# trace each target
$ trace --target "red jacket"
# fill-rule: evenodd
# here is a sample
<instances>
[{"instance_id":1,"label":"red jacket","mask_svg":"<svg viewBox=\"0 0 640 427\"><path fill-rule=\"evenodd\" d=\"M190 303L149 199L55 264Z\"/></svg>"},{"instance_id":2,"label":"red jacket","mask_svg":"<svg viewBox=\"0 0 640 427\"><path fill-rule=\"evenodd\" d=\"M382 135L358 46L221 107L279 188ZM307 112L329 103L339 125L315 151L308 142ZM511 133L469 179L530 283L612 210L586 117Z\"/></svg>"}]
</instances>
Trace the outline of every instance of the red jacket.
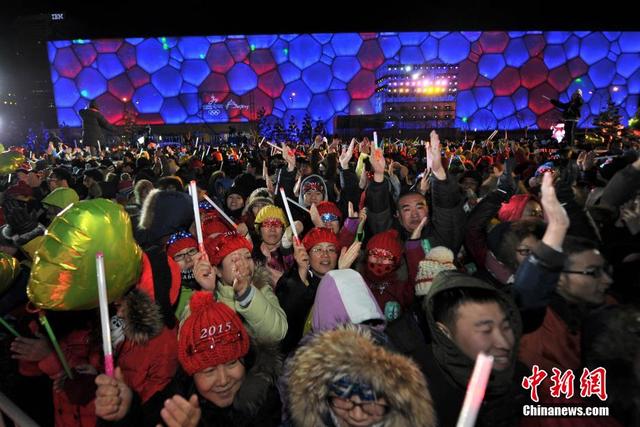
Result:
<instances>
[{"instance_id":1,"label":"red jacket","mask_svg":"<svg viewBox=\"0 0 640 427\"><path fill-rule=\"evenodd\" d=\"M548 306L542 325L532 333L526 334L521 338L519 353L519 359L531 369L534 365L547 372L547 376L538 387L539 405L544 406L570 405L575 406L607 406L606 401L597 403L590 402L586 403L580 396L579 379L582 374L581 351L581 332L572 333L564 320ZM564 418L540 417L523 417L519 427L622 427L620 423L610 417L586 417ZM563 372L571 368L576 378L573 398L567 399L563 396L554 399L549 392L553 383L551 379L553 367L559 369Z\"/></svg>"},{"instance_id":2,"label":"red jacket","mask_svg":"<svg viewBox=\"0 0 640 427\"><path fill-rule=\"evenodd\" d=\"M93 393L93 398L84 405L73 403L65 390L53 390L53 402L55 414L55 427L94 427L96 423L95 406L94 402L95 394L93 387L89 387L84 394ZM79 365L90 363L97 371L101 371L101 353L99 349L89 344L90 331L85 329L74 331L59 341L60 347L71 369ZM19 371L26 376L34 376L45 374L52 378L57 374L63 371L62 365L56 353L52 351L49 355L39 362L31 362L19 361ZM33 321L30 328L35 331L37 327Z\"/></svg>"},{"instance_id":3,"label":"red jacket","mask_svg":"<svg viewBox=\"0 0 640 427\"><path fill-rule=\"evenodd\" d=\"M145 344L137 343L130 339L126 339L118 347L116 365L120 367L127 385L138 394L143 404L157 392L165 388L174 377L177 367L177 327L170 329L163 327L162 332L157 336L151 339Z\"/></svg>"}]
</instances>

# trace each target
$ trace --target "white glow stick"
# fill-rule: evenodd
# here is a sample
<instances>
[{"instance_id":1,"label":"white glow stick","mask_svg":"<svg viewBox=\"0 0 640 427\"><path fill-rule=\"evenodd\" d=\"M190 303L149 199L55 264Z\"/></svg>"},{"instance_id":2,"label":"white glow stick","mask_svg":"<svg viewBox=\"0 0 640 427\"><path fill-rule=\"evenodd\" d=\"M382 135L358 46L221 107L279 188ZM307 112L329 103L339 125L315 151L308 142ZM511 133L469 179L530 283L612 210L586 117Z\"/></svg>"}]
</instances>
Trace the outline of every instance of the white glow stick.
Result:
<instances>
[{"instance_id":1,"label":"white glow stick","mask_svg":"<svg viewBox=\"0 0 640 427\"><path fill-rule=\"evenodd\" d=\"M97 140L98 148L98 153L102 152L101 151L101 147L100 142L101 141Z\"/></svg>"},{"instance_id":2,"label":"white glow stick","mask_svg":"<svg viewBox=\"0 0 640 427\"><path fill-rule=\"evenodd\" d=\"M288 197L287 196L287 200L308 213L310 213L310 210L301 205L292 199Z\"/></svg>"},{"instance_id":3,"label":"white glow stick","mask_svg":"<svg viewBox=\"0 0 640 427\"><path fill-rule=\"evenodd\" d=\"M96 267L98 288L100 317L101 323L103 347L105 362L105 372L107 376L113 377L114 373L113 356L110 328L110 319L108 309L108 298L104 262L104 256L102 252L98 252L96 255Z\"/></svg>"},{"instance_id":4,"label":"white glow stick","mask_svg":"<svg viewBox=\"0 0 640 427\"><path fill-rule=\"evenodd\" d=\"M468 384L464 402L456 427L473 427L477 418L478 413L484 397L487 385L492 368L494 359L493 356L488 356L481 352L477 357L473 372Z\"/></svg>"},{"instance_id":5,"label":"white glow stick","mask_svg":"<svg viewBox=\"0 0 640 427\"><path fill-rule=\"evenodd\" d=\"M202 229L200 218L199 206L198 201L198 194L197 190L196 181L192 180L189 187L192 199L196 229L197 239L200 252L205 253L205 249L204 249Z\"/></svg>"},{"instance_id":6,"label":"white glow stick","mask_svg":"<svg viewBox=\"0 0 640 427\"><path fill-rule=\"evenodd\" d=\"M374 131L373 133L373 137L374 147L376 149L378 149L378 143L377 132Z\"/></svg>"},{"instance_id":7,"label":"white glow stick","mask_svg":"<svg viewBox=\"0 0 640 427\"><path fill-rule=\"evenodd\" d=\"M296 241L299 245L300 242L296 228L293 219L288 202L288 199L286 195L283 187L281 187L280 192L290 225L292 231Z\"/></svg>"},{"instance_id":8,"label":"white glow stick","mask_svg":"<svg viewBox=\"0 0 640 427\"><path fill-rule=\"evenodd\" d=\"M281 151L283 151L283 149L272 143L268 141L266 141L266 143L275 149Z\"/></svg>"},{"instance_id":9,"label":"white glow stick","mask_svg":"<svg viewBox=\"0 0 640 427\"><path fill-rule=\"evenodd\" d=\"M237 224L212 200L206 195L204 195L205 200L207 200L216 210L230 225L234 227L234 229L237 229Z\"/></svg>"},{"instance_id":10,"label":"white glow stick","mask_svg":"<svg viewBox=\"0 0 640 427\"><path fill-rule=\"evenodd\" d=\"M196 139L196 141L195 145L196 149L198 148L199 138L198 136Z\"/></svg>"}]
</instances>

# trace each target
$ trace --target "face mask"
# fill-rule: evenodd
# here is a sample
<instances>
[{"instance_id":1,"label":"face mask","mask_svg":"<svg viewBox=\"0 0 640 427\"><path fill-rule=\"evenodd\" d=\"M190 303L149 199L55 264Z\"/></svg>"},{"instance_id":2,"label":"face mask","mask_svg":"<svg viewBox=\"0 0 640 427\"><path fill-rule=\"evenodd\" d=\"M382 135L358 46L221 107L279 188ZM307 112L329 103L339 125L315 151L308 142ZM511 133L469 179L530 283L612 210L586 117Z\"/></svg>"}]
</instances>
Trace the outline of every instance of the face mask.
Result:
<instances>
[{"instance_id":1,"label":"face mask","mask_svg":"<svg viewBox=\"0 0 640 427\"><path fill-rule=\"evenodd\" d=\"M367 263L369 271L375 276L378 277L383 277L392 272L395 268L394 264L382 264L369 262Z\"/></svg>"},{"instance_id":2,"label":"face mask","mask_svg":"<svg viewBox=\"0 0 640 427\"><path fill-rule=\"evenodd\" d=\"M113 348L115 349L125 339L124 330L125 323L124 319L123 319L115 315L111 317L110 322L111 339Z\"/></svg>"}]
</instances>

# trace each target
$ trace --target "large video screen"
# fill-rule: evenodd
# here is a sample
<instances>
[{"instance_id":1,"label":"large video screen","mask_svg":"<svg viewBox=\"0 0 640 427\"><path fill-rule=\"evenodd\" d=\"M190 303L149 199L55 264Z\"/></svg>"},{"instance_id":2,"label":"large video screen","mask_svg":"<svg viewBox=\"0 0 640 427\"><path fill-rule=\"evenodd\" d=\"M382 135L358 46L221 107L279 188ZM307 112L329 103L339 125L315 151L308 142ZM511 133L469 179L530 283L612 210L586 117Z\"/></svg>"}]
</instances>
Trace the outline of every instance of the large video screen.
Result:
<instances>
[{"instance_id":1,"label":"large video screen","mask_svg":"<svg viewBox=\"0 0 640 427\"><path fill-rule=\"evenodd\" d=\"M109 122L119 125L129 122L144 124L228 123L256 120L261 113L282 119L285 126L293 117L299 125L307 114L315 121L322 121L331 133L335 116L376 114L376 72L391 65L445 64L458 66L455 126L465 129L546 129L558 122L560 114L544 97L566 101L575 90L582 89L585 101L579 126L588 126L610 99L621 107L624 123L636 113L640 92L640 32L415 32L204 36L52 41L47 44L59 126L81 126L79 111L95 98Z\"/></svg>"}]
</instances>

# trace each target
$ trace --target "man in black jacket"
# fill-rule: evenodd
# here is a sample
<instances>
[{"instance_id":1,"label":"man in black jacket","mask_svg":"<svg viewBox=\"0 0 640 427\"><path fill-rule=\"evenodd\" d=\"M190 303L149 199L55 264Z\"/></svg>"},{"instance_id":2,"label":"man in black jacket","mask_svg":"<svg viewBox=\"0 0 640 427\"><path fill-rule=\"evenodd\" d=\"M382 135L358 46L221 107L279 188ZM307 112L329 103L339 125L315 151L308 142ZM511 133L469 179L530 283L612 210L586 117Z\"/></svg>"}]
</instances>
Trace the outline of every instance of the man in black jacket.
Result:
<instances>
[{"instance_id":1,"label":"man in black jacket","mask_svg":"<svg viewBox=\"0 0 640 427\"><path fill-rule=\"evenodd\" d=\"M102 141L102 147L106 143L103 131L103 129L111 132L115 132L116 128L108 122L102 114L101 114L96 100L92 100L89 104L88 108L80 111L80 115L83 121L83 142L85 146L90 148L92 155L96 155L99 145L99 141Z\"/></svg>"},{"instance_id":2,"label":"man in black jacket","mask_svg":"<svg viewBox=\"0 0 640 427\"><path fill-rule=\"evenodd\" d=\"M580 110L583 104L582 91L579 89L573 93L569 102L565 103L555 99L551 99L550 102L556 107L562 111L562 116L565 126L565 140L571 146L574 142L574 133L575 127L581 115Z\"/></svg>"}]
</instances>

